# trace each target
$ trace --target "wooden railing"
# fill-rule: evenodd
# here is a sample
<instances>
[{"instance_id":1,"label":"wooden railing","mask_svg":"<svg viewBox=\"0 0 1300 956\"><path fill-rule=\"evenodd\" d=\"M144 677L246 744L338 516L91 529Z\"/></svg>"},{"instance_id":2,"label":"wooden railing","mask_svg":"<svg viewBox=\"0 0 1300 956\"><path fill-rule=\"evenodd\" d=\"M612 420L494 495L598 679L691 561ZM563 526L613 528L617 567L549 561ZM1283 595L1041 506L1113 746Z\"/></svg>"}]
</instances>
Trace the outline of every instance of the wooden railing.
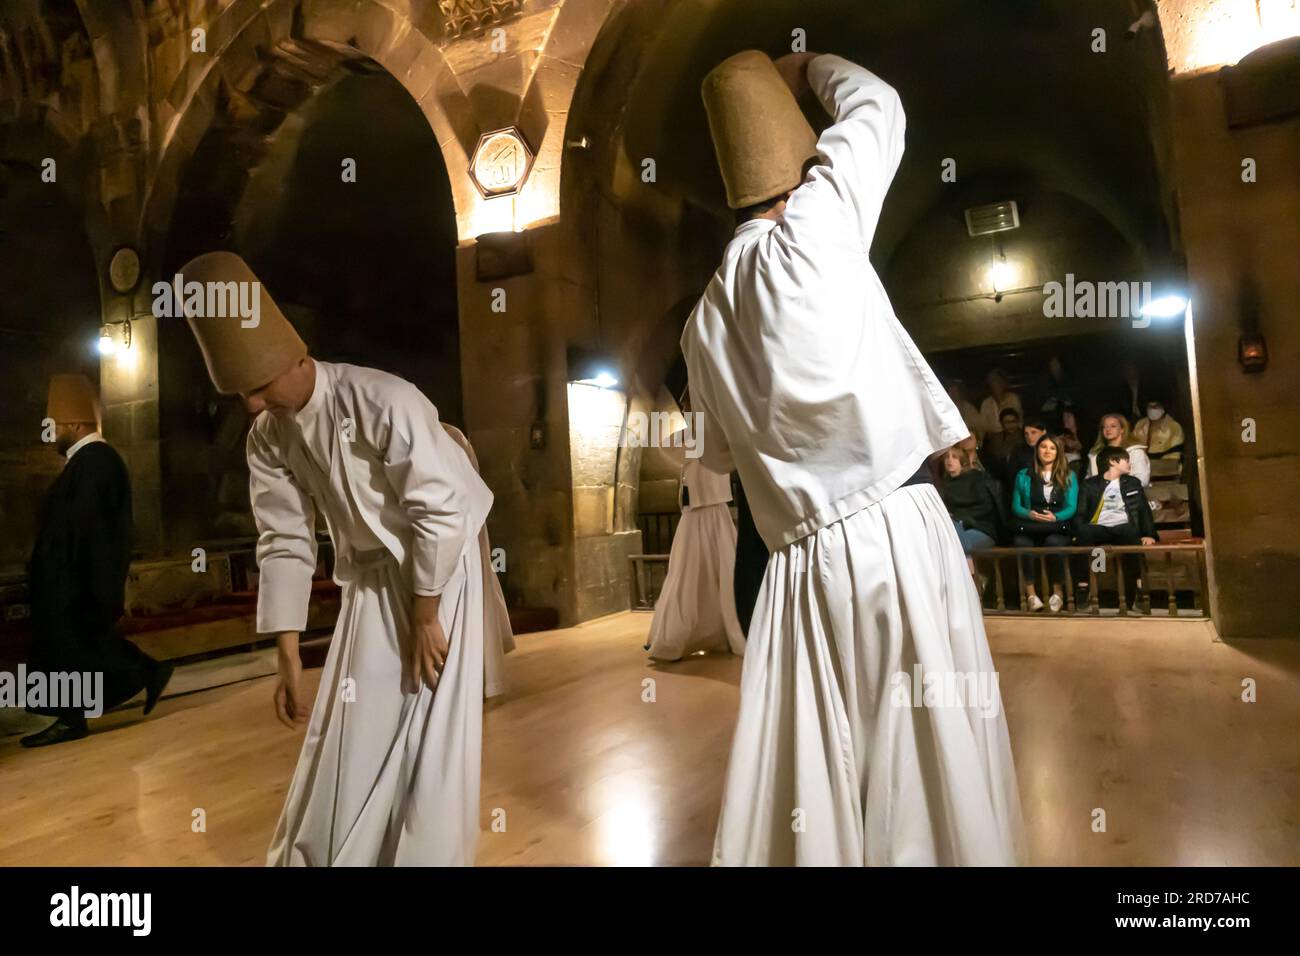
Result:
<instances>
[{"instance_id":1,"label":"wooden railing","mask_svg":"<svg viewBox=\"0 0 1300 956\"><path fill-rule=\"evenodd\" d=\"M653 610L666 575L669 556L665 554L631 554L628 558L631 569L630 579L632 588L631 610Z\"/></svg>"},{"instance_id":2,"label":"wooden railing","mask_svg":"<svg viewBox=\"0 0 1300 956\"><path fill-rule=\"evenodd\" d=\"M1064 590L1062 614L1078 616L1162 617L1205 617L1206 573L1204 545L1200 541L1174 544L1131 546L998 547L973 553L977 571L986 577L987 584L982 597L985 615L1029 615L1026 572L1031 563L1038 564L1035 586L1045 605L1052 594L1050 564L1056 564ZM667 568L668 554L635 554L629 556L633 594L631 604L634 610L653 610ZM1088 598L1086 605L1079 607L1075 597L1075 561L1087 562ZM1138 581L1130 580L1126 558L1139 562ZM1153 612L1151 594L1163 595L1162 607ZM1103 607L1102 591L1115 598L1115 607ZM1014 585L1014 595L1008 595L1008 585Z\"/></svg>"},{"instance_id":3,"label":"wooden railing","mask_svg":"<svg viewBox=\"0 0 1300 956\"><path fill-rule=\"evenodd\" d=\"M973 553L977 571L989 576L984 598L986 614L1007 615L1028 614L1026 564L1037 563L1037 572L1033 581L1039 597L1046 603L1052 593L1052 580L1063 582L1064 614L1097 616L1113 611L1118 616L1152 616L1152 593L1163 594L1163 606L1158 615L1173 617L1205 617L1206 573L1204 545L1198 542L1142 546L997 547ZM1076 563L1085 562L1088 600L1086 606L1076 606ZM1102 591L1115 595L1115 608L1102 607ZM1131 579L1131 569L1125 565L1134 560L1140 565L1136 581ZM1186 594L1188 607L1179 607L1179 594ZM1097 570L1097 556L1102 556L1104 570ZM1008 585L1014 583L1014 594L1008 594ZM1008 581L1008 564L1015 581Z\"/></svg>"}]
</instances>

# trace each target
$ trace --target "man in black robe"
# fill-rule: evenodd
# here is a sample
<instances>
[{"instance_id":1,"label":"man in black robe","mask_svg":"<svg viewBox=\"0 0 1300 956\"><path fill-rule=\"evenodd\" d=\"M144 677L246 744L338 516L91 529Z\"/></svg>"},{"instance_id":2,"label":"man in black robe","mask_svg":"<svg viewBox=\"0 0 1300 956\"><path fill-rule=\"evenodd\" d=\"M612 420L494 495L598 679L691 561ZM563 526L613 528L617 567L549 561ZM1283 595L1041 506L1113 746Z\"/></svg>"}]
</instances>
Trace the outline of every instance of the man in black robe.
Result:
<instances>
[{"instance_id":1,"label":"man in black robe","mask_svg":"<svg viewBox=\"0 0 1300 956\"><path fill-rule=\"evenodd\" d=\"M102 675L102 699L93 702L100 713L146 690L145 715L151 712L173 671L171 666L157 662L119 634L115 627L124 610L126 579L129 571L132 525L130 478L120 455L99 435L95 387L82 375L58 375L51 381L48 417L53 421L54 445L68 461L46 497L28 570L33 642L27 673L43 672L49 687L54 687L53 674ZM80 707L68 706L69 700L44 701L28 706L29 712L58 718L50 726L21 740L25 747L40 747L85 737L88 732L84 697Z\"/></svg>"}]
</instances>

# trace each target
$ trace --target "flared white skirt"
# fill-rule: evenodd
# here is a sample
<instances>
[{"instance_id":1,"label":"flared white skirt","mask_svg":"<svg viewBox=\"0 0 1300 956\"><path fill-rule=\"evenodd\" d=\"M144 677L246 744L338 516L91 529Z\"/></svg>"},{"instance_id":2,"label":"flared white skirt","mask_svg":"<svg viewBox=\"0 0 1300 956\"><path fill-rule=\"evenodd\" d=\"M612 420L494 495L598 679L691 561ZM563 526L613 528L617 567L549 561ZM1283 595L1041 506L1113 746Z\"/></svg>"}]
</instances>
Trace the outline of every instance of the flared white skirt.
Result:
<instances>
[{"instance_id":1,"label":"flared white skirt","mask_svg":"<svg viewBox=\"0 0 1300 956\"><path fill-rule=\"evenodd\" d=\"M647 644L650 656L656 660L673 661L699 650L730 650L736 654L744 654L745 640L736 613L734 594L734 577L737 533L726 503L684 510L671 546L667 576L656 604Z\"/></svg>"},{"instance_id":2,"label":"flared white skirt","mask_svg":"<svg viewBox=\"0 0 1300 956\"><path fill-rule=\"evenodd\" d=\"M876 503L772 554L749 632L742 677L740 709L729 761L713 857L714 865L1009 865L1023 862L1023 835L1015 772L997 676L987 643L980 604L949 514L932 485L904 487Z\"/></svg>"},{"instance_id":3,"label":"flared white skirt","mask_svg":"<svg viewBox=\"0 0 1300 956\"><path fill-rule=\"evenodd\" d=\"M442 596L440 619L449 641L449 654L435 694L418 681L418 693L403 693L401 675L410 629L410 593L394 560L389 557L359 569L359 579L345 584L340 611L300 756L268 854L267 865L338 866L413 865L448 866L473 865L478 837L483 683L483 593L478 541L474 539L464 552Z\"/></svg>"}]
</instances>

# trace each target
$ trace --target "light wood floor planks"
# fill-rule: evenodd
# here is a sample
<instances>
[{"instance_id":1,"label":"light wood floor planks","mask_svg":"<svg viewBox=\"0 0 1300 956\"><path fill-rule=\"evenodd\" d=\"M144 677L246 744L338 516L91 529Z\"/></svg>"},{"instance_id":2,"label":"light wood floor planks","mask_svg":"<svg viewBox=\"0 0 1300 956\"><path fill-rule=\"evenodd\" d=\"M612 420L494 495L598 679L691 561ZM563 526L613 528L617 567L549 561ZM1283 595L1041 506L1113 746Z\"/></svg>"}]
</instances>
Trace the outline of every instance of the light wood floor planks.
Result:
<instances>
[{"instance_id":1,"label":"light wood floor planks","mask_svg":"<svg viewBox=\"0 0 1300 956\"><path fill-rule=\"evenodd\" d=\"M1034 863L1068 865L1300 864L1300 641L1218 643L1205 622L988 621L1009 721ZM725 655L698 657L674 665L652 666L641 649L650 615L627 613L566 630L523 636L507 663L512 686L506 698L486 705L479 865L704 864L708 861L738 694L740 661ZM261 865L302 739L273 721L270 677L165 700L149 720L132 710L103 717L87 740L38 751L22 751L15 737L0 738L0 865ZM1258 703L1241 703L1242 678L1256 680ZM1106 810L1106 833L1091 832L1093 809ZM190 829L195 808L206 811L206 833ZM645 678L655 678L654 703L642 702ZM504 811L505 832L490 829Z\"/></svg>"}]
</instances>

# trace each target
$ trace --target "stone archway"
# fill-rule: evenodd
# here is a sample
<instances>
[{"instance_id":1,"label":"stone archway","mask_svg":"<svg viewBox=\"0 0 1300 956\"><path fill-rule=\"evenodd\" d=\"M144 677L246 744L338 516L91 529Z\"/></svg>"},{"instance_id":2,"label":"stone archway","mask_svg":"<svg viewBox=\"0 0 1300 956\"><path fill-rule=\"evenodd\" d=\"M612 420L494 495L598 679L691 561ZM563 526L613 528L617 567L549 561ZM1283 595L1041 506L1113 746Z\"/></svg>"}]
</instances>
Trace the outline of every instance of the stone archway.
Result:
<instances>
[{"instance_id":1,"label":"stone archway","mask_svg":"<svg viewBox=\"0 0 1300 956\"><path fill-rule=\"evenodd\" d=\"M374 61L301 40L290 57L266 57L241 91L220 83L211 122L176 179L169 230L149 242L158 265L150 281L171 277L193 256L219 248L236 251L249 262L318 359L375 367L399 375L419 387L449 423L463 425L456 285L456 212L439 145L421 109L397 80ZM149 318L156 329L161 483L166 550L184 553L194 546L253 536L243 444L248 418L236 402L216 397L184 322Z\"/></svg>"}]
</instances>

